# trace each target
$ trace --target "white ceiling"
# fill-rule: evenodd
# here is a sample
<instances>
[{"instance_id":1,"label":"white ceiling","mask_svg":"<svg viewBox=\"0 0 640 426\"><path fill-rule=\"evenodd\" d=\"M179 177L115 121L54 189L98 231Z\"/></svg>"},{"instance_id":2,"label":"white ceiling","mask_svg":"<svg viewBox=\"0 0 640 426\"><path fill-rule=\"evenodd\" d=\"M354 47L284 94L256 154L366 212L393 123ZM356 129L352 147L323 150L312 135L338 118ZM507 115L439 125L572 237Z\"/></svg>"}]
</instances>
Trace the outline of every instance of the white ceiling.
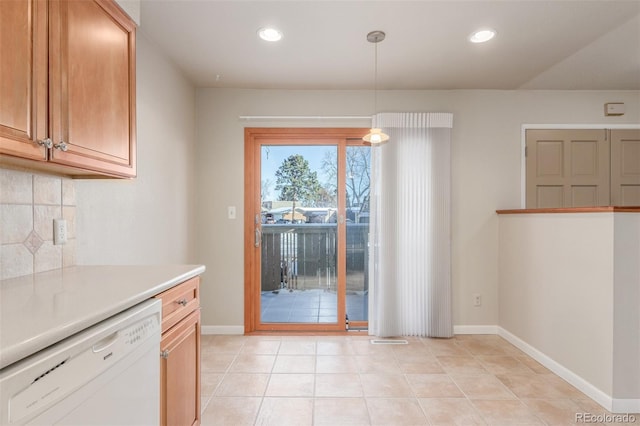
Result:
<instances>
[{"instance_id":1,"label":"white ceiling","mask_svg":"<svg viewBox=\"0 0 640 426\"><path fill-rule=\"evenodd\" d=\"M567 89L640 90L640 1L599 0L593 1L569 0L541 1L504 0L500 1L401 1L300 0L296 1L142 0L140 10L141 32L156 43L185 73L199 87L306 89L373 89L374 45L366 41L366 34L373 30L384 30L388 37L378 45L378 89ZM497 38L480 46L469 43L466 38L474 30L487 26L498 30ZM269 43L258 39L256 31L263 26L275 26L285 34L279 43Z\"/></svg>"}]
</instances>

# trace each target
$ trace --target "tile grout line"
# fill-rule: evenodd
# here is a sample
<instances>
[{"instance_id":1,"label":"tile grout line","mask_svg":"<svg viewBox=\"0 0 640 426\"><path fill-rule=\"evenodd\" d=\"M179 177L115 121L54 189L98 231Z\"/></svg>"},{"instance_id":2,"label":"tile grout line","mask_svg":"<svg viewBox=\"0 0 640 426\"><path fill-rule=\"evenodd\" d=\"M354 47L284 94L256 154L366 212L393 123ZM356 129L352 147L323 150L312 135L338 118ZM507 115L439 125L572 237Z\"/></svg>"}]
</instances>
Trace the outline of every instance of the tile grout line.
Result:
<instances>
[{"instance_id":1,"label":"tile grout line","mask_svg":"<svg viewBox=\"0 0 640 426\"><path fill-rule=\"evenodd\" d=\"M424 354L434 358L435 362L442 372L460 392L463 397L459 399L464 401L471 410L469 414L475 416L480 420L489 423L492 418L485 416L489 414L485 407L483 412L479 411L476 406L476 401L481 401L485 398L472 399L459 386L448 371L443 368L442 360L438 356L465 356L478 363L483 369L485 375L500 380L497 376L500 370L496 373L487 369L482 357L487 357L494 356L483 351L471 350L458 342L453 342L455 346L465 350L465 355L458 354L456 355L446 354L445 348L441 351L429 346L423 339L411 343L422 345L428 350ZM549 424L550 420L546 420L546 413L528 404L513 391L511 387L500 381L501 386L506 388L513 399L504 399L504 401L517 401L518 406L522 406L523 416L525 415L532 421L540 422L540 424ZM313 337L311 340L314 346L314 363L311 369L313 373L313 389L311 398L313 402L311 409L311 421L314 425L316 414L316 402L324 397L318 397L317 388L319 371L318 366L319 351L321 338ZM427 407L421 404L415 387L409 381L407 376L413 373L403 371L399 365L404 353L396 351L394 347L392 353L394 361L398 367L402 376L407 383L411 391L411 400L418 404L420 411L425 418L427 423L432 424L428 414ZM280 338L275 354L276 358L272 366L269 374L269 378L258 409L262 410L262 404L266 397L266 390L271 379L275 373L275 364L278 356L282 355L282 341ZM581 406L577 398L572 397L572 394L566 393L562 389L562 396L557 398L543 398L542 396L528 399L550 400L571 400L574 406ZM492 344L494 350L503 352L495 355L512 358L519 362L518 353L513 353L498 345ZM367 412L366 414L370 425L372 422L371 413L369 409L376 398L365 396L363 392L361 397L364 401ZM539 378L544 381L546 377L543 373L535 371L525 365L527 373ZM245 341L238 352L235 354L232 362L228 367L225 374L229 373L234 362L246 346L247 341ZM357 371L357 376L360 381L362 387L362 376L365 374L363 369L358 367ZM363 355L360 351L353 349L353 353L346 355L352 358L359 354ZM352 349L355 347L352 344L353 340L347 337L346 341ZM439 397L432 397L435 398L450 399L450 397L443 396ZM512 364L505 364L505 368L511 368ZM503 400L500 398L491 398L488 400ZM398 398L402 399L402 397L379 397L382 398ZM416 373L414 374L431 374L429 373ZM300 353L296 355L302 355L305 353ZM509 374L507 370L504 374ZM345 373L335 373L339 375ZM557 377L552 375L549 377ZM435 355L439 353L442 355ZM374 355L368 354L373 357ZM257 423L257 417L255 423Z\"/></svg>"},{"instance_id":2,"label":"tile grout line","mask_svg":"<svg viewBox=\"0 0 640 426\"><path fill-rule=\"evenodd\" d=\"M32 209L32 228L30 234L35 232L35 223L36 219L35 204L35 176L31 173L30 177L32 188L32 201L31 205ZM32 273L36 273L36 258L35 253L30 250L32 258Z\"/></svg>"},{"instance_id":3,"label":"tile grout line","mask_svg":"<svg viewBox=\"0 0 640 426\"><path fill-rule=\"evenodd\" d=\"M272 375L280 348L279 344L278 350L275 356L273 365L271 367L269 375L262 395L260 398L260 402L256 411L253 424L256 425L265 400L267 390L268 390ZM242 346L243 348L246 343L246 341ZM243 351L240 349L239 354Z\"/></svg>"}]
</instances>

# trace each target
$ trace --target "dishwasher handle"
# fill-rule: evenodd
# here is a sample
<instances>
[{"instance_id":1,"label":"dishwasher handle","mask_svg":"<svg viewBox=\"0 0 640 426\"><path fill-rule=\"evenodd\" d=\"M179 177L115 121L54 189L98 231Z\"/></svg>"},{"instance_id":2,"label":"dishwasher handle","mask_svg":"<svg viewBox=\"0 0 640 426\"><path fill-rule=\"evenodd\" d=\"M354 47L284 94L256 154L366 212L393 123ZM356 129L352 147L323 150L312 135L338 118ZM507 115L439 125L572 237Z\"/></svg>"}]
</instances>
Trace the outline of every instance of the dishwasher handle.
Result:
<instances>
[{"instance_id":1,"label":"dishwasher handle","mask_svg":"<svg viewBox=\"0 0 640 426\"><path fill-rule=\"evenodd\" d=\"M119 332L115 332L96 343L92 346L92 350L94 353L98 353L105 350L113 345L117 342L119 337Z\"/></svg>"}]
</instances>

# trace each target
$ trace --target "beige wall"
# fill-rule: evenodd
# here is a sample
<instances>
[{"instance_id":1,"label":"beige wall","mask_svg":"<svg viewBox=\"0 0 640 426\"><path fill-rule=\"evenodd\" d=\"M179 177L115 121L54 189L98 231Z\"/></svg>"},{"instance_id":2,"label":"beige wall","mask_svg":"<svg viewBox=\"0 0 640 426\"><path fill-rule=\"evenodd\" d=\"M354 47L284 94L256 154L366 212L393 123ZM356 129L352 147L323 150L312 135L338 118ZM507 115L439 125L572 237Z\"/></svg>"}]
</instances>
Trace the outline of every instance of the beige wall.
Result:
<instances>
[{"instance_id":1,"label":"beige wall","mask_svg":"<svg viewBox=\"0 0 640 426\"><path fill-rule=\"evenodd\" d=\"M581 214L547 214L501 215L499 219L500 302L499 317L500 326L584 379L608 395L612 395L613 352L614 240L613 213L585 213Z\"/></svg>"},{"instance_id":2,"label":"beige wall","mask_svg":"<svg viewBox=\"0 0 640 426\"><path fill-rule=\"evenodd\" d=\"M498 325L498 220L494 210L501 208L519 208L521 198L521 129L523 124L605 124L640 123L640 92L574 91L517 91L464 90L460 91L381 91L378 97L378 111L440 111L454 113L452 137L452 202L454 325ZM243 322L243 224L243 127L330 126L368 126L364 121L241 121L239 115L300 116L371 115L371 93L366 91L329 91L197 89L197 178L198 182L197 227L197 260L208 267L203 279L203 325L241 326ZM626 102L627 113L621 117L603 117L604 102ZM226 208L231 205L238 207L238 220L226 219ZM482 295L482 307L473 307L472 297L476 292Z\"/></svg>"},{"instance_id":3,"label":"beige wall","mask_svg":"<svg viewBox=\"0 0 640 426\"><path fill-rule=\"evenodd\" d=\"M137 39L137 178L133 180L76 180L77 202L77 264L128 264L193 263L195 196L194 192L195 120L195 89L174 65L167 61L140 32Z\"/></svg>"},{"instance_id":4,"label":"beige wall","mask_svg":"<svg viewBox=\"0 0 640 426\"><path fill-rule=\"evenodd\" d=\"M640 213L608 213L530 214L499 215L499 293L500 297L499 322L501 329L541 355L541 361L610 410L617 412L637 412L640 402L640 305Z\"/></svg>"},{"instance_id":5,"label":"beige wall","mask_svg":"<svg viewBox=\"0 0 640 426\"><path fill-rule=\"evenodd\" d=\"M197 262L205 264L208 269L203 278L203 325L243 326L243 250L242 246L243 172L243 127L248 126L368 126L367 120L302 121L241 121L238 115L319 115L323 116L364 115L371 113L371 93L366 91L278 91L268 90L194 89L176 68L140 32L138 36L138 178L130 181L110 180L76 180L77 204L77 261L82 264L119 263ZM453 198L453 248L454 324L459 325L498 325L498 236L495 209L520 207L521 125L526 124L619 124L640 122L639 92L571 91L465 91L392 91L379 93L379 111L446 111L455 114L452 136ZM612 101L626 102L627 112L623 117L603 117L603 104ZM238 207L238 220L226 219L226 206ZM483 296L483 306L472 307L472 297L476 292Z\"/></svg>"},{"instance_id":6,"label":"beige wall","mask_svg":"<svg viewBox=\"0 0 640 426\"><path fill-rule=\"evenodd\" d=\"M640 214L616 214L614 228L614 279L615 283L614 292L614 357L613 396L617 399L633 399L637 401L636 410L640 410Z\"/></svg>"}]
</instances>

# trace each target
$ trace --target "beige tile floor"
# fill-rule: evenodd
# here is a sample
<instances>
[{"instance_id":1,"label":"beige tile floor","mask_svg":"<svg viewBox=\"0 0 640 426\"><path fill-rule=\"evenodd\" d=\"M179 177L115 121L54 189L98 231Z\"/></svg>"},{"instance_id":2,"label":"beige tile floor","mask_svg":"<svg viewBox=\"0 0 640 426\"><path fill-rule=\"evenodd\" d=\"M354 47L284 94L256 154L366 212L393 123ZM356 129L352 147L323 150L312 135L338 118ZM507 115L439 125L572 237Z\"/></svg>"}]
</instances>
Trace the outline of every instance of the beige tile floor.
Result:
<instances>
[{"instance_id":1,"label":"beige tile floor","mask_svg":"<svg viewBox=\"0 0 640 426\"><path fill-rule=\"evenodd\" d=\"M582 423L575 417L579 413L600 416L609 414L595 402L500 337L492 335L461 335L451 339L432 339L408 338L409 345L372 345L366 335L342 336L202 336L202 425L296 425L569 425ZM640 414L636 414L634 424L640 424Z\"/></svg>"}]
</instances>

